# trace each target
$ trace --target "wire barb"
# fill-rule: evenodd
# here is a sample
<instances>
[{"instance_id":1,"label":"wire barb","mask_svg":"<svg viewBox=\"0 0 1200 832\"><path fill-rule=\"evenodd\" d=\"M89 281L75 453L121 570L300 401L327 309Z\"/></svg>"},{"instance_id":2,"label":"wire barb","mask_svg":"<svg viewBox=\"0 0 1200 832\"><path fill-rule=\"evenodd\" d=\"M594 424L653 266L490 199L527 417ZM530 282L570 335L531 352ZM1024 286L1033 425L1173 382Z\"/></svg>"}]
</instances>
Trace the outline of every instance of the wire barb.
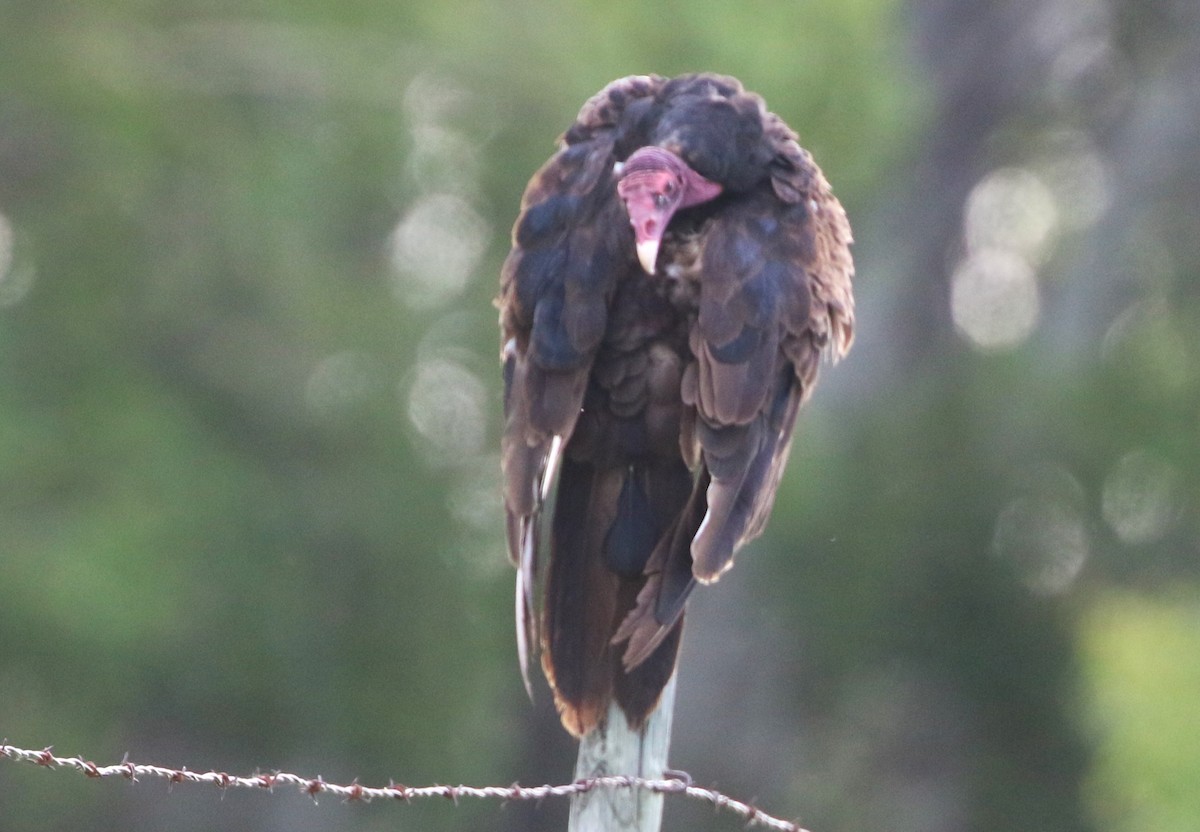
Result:
<instances>
[{"instance_id":1,"label":"wire barb","mask_svg":"<svg viewBox=\"0 0 1200 832\"><path fill-rule=\"evenodd\" d=\"M61 757L54 754L52 745L39 750L22 749L8 744L6 740L0 744L0 757L48 768L64 768L77 771L90 778L123 777L137 783L140 777L157 777L170 783L208 783L223 789L240 788L274 791L275 785L291 785L314 800L321 794L340 796L344 801L369 802L377 797L408 802L415 798L442 797L457 804L460 798L495 799L504 802L522 800L541 801L548 797L567 797L600 789L638 788L667 795L678 794L710 804L717 810L724 810L741 817L748 827L758 826L783 832L809 832L797 824L768 814L753 806L716 791L696 786L686 772L671 771L665 779L648 779L623 775L613 775L582 779L559 785L522 786L518 782L506 787L494 786L438 785L411 787L392 782L386 787L365 787L356 780L347 786L328 782L320 776L313 778L280 771L240 776L214 771L201 772L134 763L125 755L120 763L102 766L79 757Z\"/></svg>"}]
</instances>

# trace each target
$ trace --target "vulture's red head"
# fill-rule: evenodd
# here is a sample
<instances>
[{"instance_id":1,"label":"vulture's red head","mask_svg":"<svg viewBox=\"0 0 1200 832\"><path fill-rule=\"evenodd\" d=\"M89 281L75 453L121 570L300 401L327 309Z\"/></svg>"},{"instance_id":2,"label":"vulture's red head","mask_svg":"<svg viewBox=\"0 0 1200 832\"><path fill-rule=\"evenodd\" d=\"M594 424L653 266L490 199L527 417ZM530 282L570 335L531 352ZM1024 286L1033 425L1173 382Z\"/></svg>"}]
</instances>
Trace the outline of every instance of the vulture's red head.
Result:
<instances>
[{"instance_id":1,"label":"vulture's red head","mask_svg":"<svg viewBox=\"0 0 1200 832\"><path fill-rule=\"evenodd\" d=\"M674 153L658 146L645 146L631 154L619 169L617 191L624 203L634 230L637 256L647 274L654 274L658 250L666 227L677 210L707 202L721 193L721 186L701 176Z\"/></svg>"}]
</instances>

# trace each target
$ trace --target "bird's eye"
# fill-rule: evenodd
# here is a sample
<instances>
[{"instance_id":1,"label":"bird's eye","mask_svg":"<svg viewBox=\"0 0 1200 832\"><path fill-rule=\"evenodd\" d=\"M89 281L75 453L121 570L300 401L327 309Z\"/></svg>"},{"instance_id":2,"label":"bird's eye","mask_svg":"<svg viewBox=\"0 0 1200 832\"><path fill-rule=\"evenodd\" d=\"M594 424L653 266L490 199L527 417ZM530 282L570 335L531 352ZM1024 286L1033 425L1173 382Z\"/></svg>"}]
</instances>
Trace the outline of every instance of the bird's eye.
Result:
<instances>
[{"instance_id":1,"label":"bird's eye","mask_svg":"<svg viewBox=\"0 0 1200 832\"><path fill-rule=\"evenodd\" d=\"M655 195L654 200L656 207L661 209L667 207L670 201L667 195L661 193Z\"/></svg>"}]
</instances>

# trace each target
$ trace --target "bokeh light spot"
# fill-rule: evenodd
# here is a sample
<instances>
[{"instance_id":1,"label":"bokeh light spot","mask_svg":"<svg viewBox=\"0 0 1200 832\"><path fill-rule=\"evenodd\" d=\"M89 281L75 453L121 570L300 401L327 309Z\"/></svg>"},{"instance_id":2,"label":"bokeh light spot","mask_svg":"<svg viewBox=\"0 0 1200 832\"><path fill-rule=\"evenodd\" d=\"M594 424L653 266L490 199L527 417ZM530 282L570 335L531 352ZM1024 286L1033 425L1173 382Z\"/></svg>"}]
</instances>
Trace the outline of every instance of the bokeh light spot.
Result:
<instances>
[{"instance_id":1,"label":"bokeh light spot","mask_svg":"<svg viewBox=\"0 0 1200 832\"><path fill-rule=\"evenodd\" d=\"M1105 478L1102 493L1102 514L1108 525L1123 542L1136 545L1153 542L1163 536L1176 516L1178 509L1180 474L1174 467L1143 449L1137 449L1122 456Z\"/></svg>"},{"instance_id":2,"label":"bokeh light spot","mask_svg":"<svg viewBox=\"0 0 1200 832\"><path fill-rule=\"evenodd\" d=\"M987 249L998 249L1019 254L1032 264L1040 262L1059 224L1059 214L1053 194L1037 175L1023 168L1002 168L987 175L973 188L967 200L964 218L964 234L968 252L972 253Z\"/></svg>"},{"instance_id":3,"label":"bokeh light spot","mask_svg":"<svg viewBox=\"0 0 1200 832\"><path fill-rule=\"evenodd\" d=\"M13 306L25 298L33 284L35 271L31 263L20 262L17 251L17 234L8 218L0 212L0 309Z\"/></svg>"},{"instance_id":4,"label":"bokeh light spot","mask_svg":"<svg viewBox=\"0 0 1200 832\"><path fill-rule=\"evenodd\" d=\"M5 279L12 267L14 242L15 235L11 223L4 214L0 212L0 282Z\"/></svg>"},{"instance_id":5,"label":"bokeh light spot","mask_svg":"<svg viewBox=\"0 0 1200 832\"><path fill-rule=\"evenodd\" d=\"M403 106L405 114L413 125L445 124L469 109L473 99L463 86L451 77L444 74L424 72L415 76L405 89L403 97Z\"/></svg>"},{"instance_id":6,"label":"bokeh light spot","mask_svg":"<svg viewBox=\"0 0 1200 832\"><path fill-rule=\"evenodd\" d=\"M1089 554L1089 543L1081 510L1082 488L1072 474L1057 466L1039 466L1033 475L1028 491L1005 506L997 517L992 543L994 553L1011 564L1020 578L1031 591L1043 595L1061 594L1070 587L1082 569Z\"/></svg>"},{"instance_id":7,"label":"bokeh light spot","mask_svg":"<svg viewBox=\"0 0 1200 832\"><path fill-rule=\"evenodd\" d=\"M475 147L465 135L457 130L435 125L422 125L412 129L413 147L408 163L414 178L421 190L447 192L467 196L474 195L478 190L480 164L479 155Z\"/></svg>"},{"instance_id":8,"label":"bokeh light spot","mask_svg":"<svg viewBox=\"0 0 1200 832\"><path fill-rule=\"evenodd\" d=\"M467 201L456 195L437 193L422 197L401 220L391 236L390 244L392 264L395 270L393 289L397 298L412 308L421 310L439 307L455 299L463 292L486 250L491 233L489 225Z\"/></svg>"},{"instance_id":9,"label":"bokeh light spot","mask_svg":"<svg viewBox=\"0 0 1200 832\"><path fill-rule=\"evenodd\" d=\"M486 435L485 409L487 402L486 388L477 375L452 358L440 356L422 360L417 366L407 392L407 411L409 419L423 441L432 463L455 464L469 460L482 451Z\"/></svg>"},{"instance_id":10,"label":"bokeh light spot","mask_svg":"<svg viewBox=\"0 0 1200 832\"><path fill-rule=\"evenodd\" d=\"M1193 357L1194 351L1176 319L1177 315L1165 297L1157 296L1134 302L1116 316L1103 337L1102 352L1104 358L1140 389L1159 392L1179 393L1186 390L1194 383L1196 362Z\"/></svg>"},{"instance_id":11,"label":"bokeh light spot","mask_svg":"<svg viewBox=\"0 0 1200 832\"><path fill-rule=\"evenodd\" d=\"M1058 231L1059 213L1053 192L1035 173L1023 168L1001 168L985 176L972 190L964 207L963 230L965 253L951 278L951 314L958 331L979 349L992 351L1012 349L1031 337L1040 316L1040 294L1035 266L1043 260Z\"/></svg>"},{"instance_id":12,"label":"bokeh light spot","mask_svg":"<svg viewBox=\"0 0 1200 832\"><path fill-rule=\"evenodd\" d=\"M1025 341L1035 329L1040 313L1040 299L1036 276L1026 261L1018 254L998 249L986 249L968 256L953 273L951 287L951 309L953 321L960 332L976 346L985 350L999 350L1010 349Z\"/></svg>"},{"instance_id":13,"label":"bokeh light spot","mask_svg":"<svg viewBox=\"0 0 1200 832\"><path fill-rule=\"evenodd\" d=\"M1051 137L1050 141L1056 148L1054 155L1039 165L1039 173L1055 197L1057 204L1065 207L1056 214L1063 227L1069 230L1078 230L1091 226L1107 211L1111 204L1112 178L1107 160L1096 149L1091 139L1087 134L1077 130L1062 130Z\"/></svg>"}]
</instances>

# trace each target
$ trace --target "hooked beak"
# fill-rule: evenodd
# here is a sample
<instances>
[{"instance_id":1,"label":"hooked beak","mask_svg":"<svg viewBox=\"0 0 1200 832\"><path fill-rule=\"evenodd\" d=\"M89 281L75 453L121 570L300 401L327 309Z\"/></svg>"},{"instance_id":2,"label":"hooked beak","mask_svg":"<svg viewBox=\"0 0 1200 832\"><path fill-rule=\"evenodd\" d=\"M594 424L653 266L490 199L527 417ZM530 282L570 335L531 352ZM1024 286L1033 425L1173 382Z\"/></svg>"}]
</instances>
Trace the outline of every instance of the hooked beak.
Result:
<instances>
[{"instance_id":1,"label":"hooked beak","mask_svg":"<svg viewBox=\"0 0 1200 832\"><path fill-rule=\"evenodd\" d=\"M655 238L641 240L637 242L636 247L637 257L645 272L649 275L655 274L655 269L660 240Z\"/></svg>"}]
</instances>

